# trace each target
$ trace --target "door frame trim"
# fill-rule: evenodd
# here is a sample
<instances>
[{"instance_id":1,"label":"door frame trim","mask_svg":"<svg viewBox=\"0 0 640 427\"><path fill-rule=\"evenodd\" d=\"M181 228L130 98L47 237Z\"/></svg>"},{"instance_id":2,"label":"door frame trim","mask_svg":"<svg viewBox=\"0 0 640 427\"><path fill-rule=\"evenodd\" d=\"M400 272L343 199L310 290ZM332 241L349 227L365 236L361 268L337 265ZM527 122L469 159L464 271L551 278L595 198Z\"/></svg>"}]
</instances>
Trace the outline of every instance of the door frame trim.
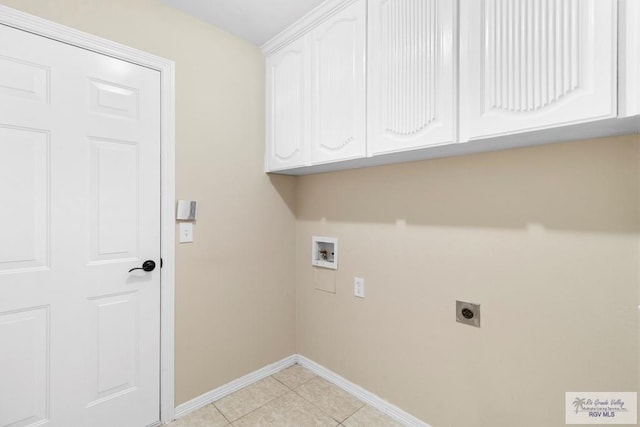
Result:
<instances>
[{"instance_id":1,"label":"door frame trim","mask_svg":"<svg viewBox=\"0 0 640 427\"><path fill-rule=\"evenodd\" d=\"M0 23L8 26L52 39L159 71L161 76L161 256L164 262L161 272L160 313L161 317L160 334L160 421L166 423L173 419L175 410L174 401L174 341L175 307L175 226L174 211L175 189L175 62L170 60L90 34L4 6L0 4Z\"/></svg>"}]
</instances>

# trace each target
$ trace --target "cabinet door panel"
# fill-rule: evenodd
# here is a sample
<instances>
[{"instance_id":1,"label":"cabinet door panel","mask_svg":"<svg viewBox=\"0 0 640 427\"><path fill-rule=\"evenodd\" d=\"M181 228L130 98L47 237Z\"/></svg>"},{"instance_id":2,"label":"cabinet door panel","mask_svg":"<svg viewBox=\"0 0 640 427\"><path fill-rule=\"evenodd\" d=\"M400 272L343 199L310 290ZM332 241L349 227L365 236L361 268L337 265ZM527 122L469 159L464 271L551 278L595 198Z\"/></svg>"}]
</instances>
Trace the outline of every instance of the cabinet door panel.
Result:
<instances>
[{"instance_id":1,"label":"cabinet door panel","mask_svg":"<svg viewBox=\"0 0 640 427\"><path fill-rule=\"evenodd\" d=\"M461 45L460 64L461 116L460 131L462 140L572 124L616 116L616 0L461 0Z\"/></svg>"},{"instance_id":2,"label":"cabinet door panel","mask_svg":"<svg viewBox=\"0 0 640 427\"><path fill-rule=\"evenodd\" d=\"M307 162L307 154L308 128L307 113L308 47L307 38L303 37L280 51L267 58L267 154L266 166L268 171L304 166Z\"/></svg>"},{"instance_id":3,"label":"cabinet door panel","mask_svg":"<svg viewBox=\"0 0 640 427\"><path fill-rule=\"evenodd\" d=\"M376 154L449 143L453 141L454 119L454 87L453 50L454 12L451 0L369 0L369 74L368 97L369 116L368 131L369 154Z\"/></svg>"},{"instance_id":4,"label":"cabinet door panel","mask_svg":"<svg viewBox=\"0 0 640 427\"><path fill-rule=\"evenodd\" d=\"M311 122L311 159L313 164L363 157L365 153L365 70L366 2L359 0L313 30L312 35L312 90L311 103L312 107Z\"/></svg>"},{"instance_id":5,"label":"cabinet door panel","mask_svg":"<svg viewBox=\"0 0 640 427\"><path fill-rule=\"evenodd\" d=\"M636 115L640 115L640 0L621 0L619 3L619 49L618 92L619 96L618 101L618 113L620 117L627 117Z\"/></svg>"}]
</instances>

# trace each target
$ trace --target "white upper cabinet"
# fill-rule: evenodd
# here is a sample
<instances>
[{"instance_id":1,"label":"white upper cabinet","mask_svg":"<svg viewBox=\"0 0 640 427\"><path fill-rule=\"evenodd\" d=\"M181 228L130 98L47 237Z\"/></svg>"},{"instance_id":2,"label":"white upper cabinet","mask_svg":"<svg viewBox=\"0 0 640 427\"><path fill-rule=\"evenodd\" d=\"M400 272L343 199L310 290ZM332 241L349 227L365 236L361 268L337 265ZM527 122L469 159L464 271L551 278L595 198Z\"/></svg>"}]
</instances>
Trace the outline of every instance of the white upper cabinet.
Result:
<instances>
[{"instance_id":1,"label":"white upper cabinet","mask_svg":"<svg viewBox=\"0 0 640 427\"><path fill-rule=\"evenodd\" d=\"M616 90L617 14L616 0L460 0L460 141L568 125L617 116Z\"/></svg>"},{"instance_id":2,"label":"white upper cabinet","mask_svg":"<svg viewBox=\"0 0 640 427\"><path fill-rule=\"evenodd\" d=\"M327 0L261 47L267 58L266 170L290 174L304 174L549 143L640 132L640 0Z\"/></svg>"},{"instance_id":3,"label":"white upper cabinet","mask_svg":"<svg viewBox=\"0 0 640 427\"><path fill-rule=\"evenodd\" d=\"M640 114L640 0L621 0L619 6L619 30L620 36L618 53L619 51L619 108L618 112L620 117L628 117Z\"/></svg>"},{"instance_id":4,"label":"white upper cabinet","mask_svg":"<svg viewBox=\"0 0 640 427\"><path fill-rule=\"evenodd\" d=\"M455 97L454 78L454 2L450 0L369 0L368 51L368 153L372 155L450 143L454 142L454 101Z\"/></svg>"},{"instance_id":5,"label":"white upper cabinet","mask_svg":"<svg viewBox=\"0 0 640 427\"><path fill-rule=\"evenodd\" d=\"M266 133L266 170L278 170L304 166L307 162L307 145L309 129L307 116L308 112L308 102L309 56L308 37L304 36L267 58L266 65L267 84Z\"/></svg>"},{"instance_id":6,"label":"white upper cabinet","mask_svg":"<svg viewBox=\"0 0 640 427\"><path fill-rule=\"evenodd\" d=\"M310 145L311 163L315 164L364 157L366 153L365 116L366 112L365 48L366 42L366 0L358 0L312 30L311 35L312 75L310 104L311 110L311 141Z\"/></svg>"}]
</instances>

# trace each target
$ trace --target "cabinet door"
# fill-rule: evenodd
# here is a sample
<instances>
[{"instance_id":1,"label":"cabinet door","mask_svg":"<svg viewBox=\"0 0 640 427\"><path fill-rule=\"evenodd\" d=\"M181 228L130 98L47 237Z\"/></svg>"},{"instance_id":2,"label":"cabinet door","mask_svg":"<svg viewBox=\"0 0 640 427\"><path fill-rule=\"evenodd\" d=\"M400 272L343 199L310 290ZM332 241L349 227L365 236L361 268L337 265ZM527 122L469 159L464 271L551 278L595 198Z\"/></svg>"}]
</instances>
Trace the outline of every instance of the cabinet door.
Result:
<instances>
[{"instance_id":1,"label":"cabinet door","mask_svg":"<svg viewBox=\"0 0 640 427\"><path fill-rule=\"evenodd\" d=\"M266 121L266 171L271 171L303 166L307 165L308 125L308 78L309 72L308 37L302 37L266 59L267 90Z\"/></svg>"},{"instance_id":2,"label":"cabinet door","mask_svg":"<svg viewBox=\"0 0 640 427\"><path fill-rule=\"evenodd\" d=\"M562 126L616 116L616 0L462 0L460 14L461 51L460 56L460 130L461 140Z\"/></svg>"},{"instance_id":3,"label":"cabinet door","mask_svg":"<svg viewBox=\"0 0 640 427\"><path fill-rule=\"evenodd\" d=\"M619 3L619 46L618 50L619 56L618 108L618 115L621 117L627 117L636 115L640 115L640 0L621 0Z\"/></svg>"},{"instance_id":4,"label":"cabinet door","mask_svg":"<svg viewBox=\"0 0 640 427\"><path fill-rule=\"evenodd\" d=\"M369 0L368 93L368 139L369 155L449 143L453 141L454 121L454 53L453 49L454 19L453 1L449 0Z\"/></svg>"},{"instance_id":5,"label":"cabinet door","mask_svg":"<svg viewBox=\"0 0 640 427\"><path fill-rule=\"evenodd\" d=\"M365 131L365 49L366 27L366 1L358 0L320 25L312 31L312 50L311 139L311 160L313 164L364 157L366 148Z\"/></svg>"}]
</instances>

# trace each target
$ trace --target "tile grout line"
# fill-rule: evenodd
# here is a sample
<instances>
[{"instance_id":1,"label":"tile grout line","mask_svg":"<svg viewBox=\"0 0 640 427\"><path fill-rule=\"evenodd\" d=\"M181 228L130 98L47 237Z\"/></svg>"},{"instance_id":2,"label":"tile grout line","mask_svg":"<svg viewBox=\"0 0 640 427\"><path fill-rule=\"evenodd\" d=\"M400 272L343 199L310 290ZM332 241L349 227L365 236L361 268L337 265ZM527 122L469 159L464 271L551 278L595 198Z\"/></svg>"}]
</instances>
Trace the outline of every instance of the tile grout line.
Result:
<instances>
[{"instance_id":1,"label":"tile grout line","mask_svg":"<svg viewBox=\"0 0 640 427\"><path fill-rule=\"evenodd\" d=\"M299 384L294 388L290 387L286 384L274 376L277 374L273 374L272 377L290 389L290 391L294 393L305 401L309 403L316 408L323 414L327 416L331 419L339 423L336 427L342 426L341 422L329 414L322 408L315 403L306 398L297 392L296 390L309 382L315 379L320 377L315 374L307 380ZM291 366L297 366L308 371L307 369L296 363L296 364ZM284 369L289 369L288 367Z\"/></svg>"},{"instance_id":2,"label":"tile grout line","mask_svg":"<svg viewBox=\"0 0 640 427\"><path fill-rule=\"evenodd\" d=\"M230 422L230 424L232 427L234 423L241 420L242 419L257 411L267 404L270 402L268 402L263 405L256 408L246 414L243 415L238 418L232 422Z\"/></svg>"},{"instance_id":3,"label":"tile grout line","mask_svg":"<svg viewBox=\"0 0 640 427\"><path fill-rule=\"evenodd\" d=\"M346 418L340 422L340 426L344 426L344 423L354 416L357 413L365 408L368 405L365 403L353 413Z\"/></svg>"},{"instance_id":4,"label":"tile grout line","mask_svg":"<svg viewBox=\"0 0 640 427\"><path fill-rule=\"evenodd\" d=\"M363 405L357 409L353 414L348 415L345 419L341 421L335 418L314 402L306 398L296 391L297 389L310 382L321 377L320 377L314 373L312 377L306 380L299 384L294 388L289 386L274 376L278 373L272 375L272 377L281 383L289 388L291 392L292 392L305 401L309 403L323 414L338 423L337 427L344 427L342 423L348 419L365 406L367 405L363 401ZM291 366L298 366L306 371L311 372L306 368L297 363ZM285 370L291 368L292 367L285 368Z\"/></svg>"},{"instance_id":5,"label":"tile grout line","mask_svg":"<svg viewBox=\"0 0 640 427\"><path fill-rule=\"evenodd\" d=\"M282 393L267 401L261 405L256 408L232 421L229 421L229 418L222 413L222 411L216 406L218 410L229 423L232 427L234 423L254 412L265 406L270 403L284 396L287 392L293 390L289 390ZM244 387L229 395L230 396L240 391L248 388L257 383L250 384ZM287 388L286 384L283 384L275 378L272 378ZM215 402L222 400L222 398L215 401L211 403L215 406ZM270 377L265 377L263 380L267 378L273 377L273 375L268 376ZM229 396L224 396L227 397Z\"/></svg>"},{"instance_id":6,"label":"tile grout line","mask_svg":"<svg viewBox=\"0 0 640 427\"><path fill-rule=\"evenodd\" d=\"M333 420L334 420L340 424L342 423L326 412L323 408L319 407L316 403L308 399L304 396L297 392L297 389L301 387L315 378L314 378L300 385L293 390L292 391L294 392L300 397L304 400L311 404L315 407L319 409L322 413L328 416ZM320 378L317 375L316 378Z\"/></svg>"},{"instance_id":7,"label":"tile grout line","mask_svg":"<svg viewBox=\"0 0 640 427\"><path fill-rule=\"evenodd\" d=\"M311 401L300 394L294 389L295 390L291 390L298 396L315 407L319 410L325 415L329 417L330 419L334 420L340 424L340 421L335 419L334 417L329 414L322 408L318 406L315 402Z\"/></svg>"},{"instance_id":8,"label":"tile grout line","mask_svg":"<svg viewBox=\"0 0 640 427\"><path fill-rule=\"evenodd\" d=\"M245 417L283 397L292 392L295 396L310 405L321 414L336 423L336 427L346 427L348 421L367 406L408 427L430 427L429 425L398 408L358 385L350 382L337 374L301 355L295 354L230 382L180 405L177 407L179 415L185 415L196 410L204 408L207 400L219 414L228 427L233 426ZM218 406L221 400L226 397L247 388L268 377L275 381L273 385L279 385L281 392L254 409L232 421L222 412ZM313 400L302 395L301 391L305 386L315 388L308 384L314 381L325 381L354 398L359 404L352 413L347 406L347 414L342 420L334 418L327 410L319 406L321 402L329 411L333 409L332 401L323 400L324 394L307 393ZM281 376L282 380L275 376L295 366L295 370ZM284 381L289 381L292 385L288 385ZM211 397L218 397L214 401Z\"/></svg>"},{"instance_id":9,"label":"tile grout line","mask_svg":"<svg viewBox=\"0 0 640 427\"><path fill-rule=\"evenodd\" d=\"M282 381L277 378L274 375L276 374L270 376L281 384L286 387L291 391L293 391L293 389Z\"/></svg>"},{"instance_id":10,"label":"tile grout line","mask_svg":"<svg viewBox=\"0 0 640 427\"><path fill-rule=\"evenodd\" d=\"M357 408L354 412L348 415L342 420L337 419L323 409L314 402L306 398L296 391L297 389L301 387L305 384L315 379L319 379L324 380L323 378L319 376L314 374L315 378L310 379L297 387L293 391L299 396L306 401L310 403L320 410L320 411L334 420L341 426L343 422L344 422L365 406L368 405L361 400L356 398L356 399L363 404ZM333 386L336 385L326 381Z\"/></svg>"},{"instance_id":11,"label":"tile grout line","mask_svg":"<svg viewBox=\"0 0 640 427\"><path fill-rule=\"evenodd\" d=\"M179 405L175 409L175 419L178 419L187 414L203 407L212 402L217 401L256 382L297 363L298 355L294 354L286 357L278 361L252 372L214 389L207 392Z\"/></svg>"},{"instance_id":12,"label":"tile grout line","mask_svg":"<svg viewBox=\"0 0 640 427\"><path fill-rule=\"evenodd\" d=\"M409 427L431 427L430 425L376 395L360 386L346 379L325 367L302 355L296 354L296 363L309 370L316 375L337 386L344 391L377 410L390 417L402 425Z\"/></svg>"},{"instance_id":13,"label":"tile grout line","mask_svg":"<svg viewBox=\"0 0 640 427\"><path fill-rule=\"evenodd\" d=\"M210 404L219 412L223 418L227 421L228 425L229 425L233 424L231 422L223 412L215 405L215 401Z\"/></svg>"},{"instance_id":14,"label":"tile grout line","mask_svg":"<svg viewBox=\"0 0 640 427\"><path fill-rule=\"evenodd\" d=\"M286 392L267 402L257 408L242 416L232 422L229 422L229 425L233 427L234 423L237 422L246 417L281 398L282 398L289 393L293 393L316 408L324 415L337 422L339 424L335 427L344 427L340 422L340 421L335 419L314 403L305 398L299 394L292 388L285 384L281 381L274 377L274 379L289 389ZM296 387L297 388L301 386L315 378L315 373L313 378L308 379ZM221 413L223 416L225 415ZM225 417L225 419L229 419Z\"/></svg>"}]
</instances>

